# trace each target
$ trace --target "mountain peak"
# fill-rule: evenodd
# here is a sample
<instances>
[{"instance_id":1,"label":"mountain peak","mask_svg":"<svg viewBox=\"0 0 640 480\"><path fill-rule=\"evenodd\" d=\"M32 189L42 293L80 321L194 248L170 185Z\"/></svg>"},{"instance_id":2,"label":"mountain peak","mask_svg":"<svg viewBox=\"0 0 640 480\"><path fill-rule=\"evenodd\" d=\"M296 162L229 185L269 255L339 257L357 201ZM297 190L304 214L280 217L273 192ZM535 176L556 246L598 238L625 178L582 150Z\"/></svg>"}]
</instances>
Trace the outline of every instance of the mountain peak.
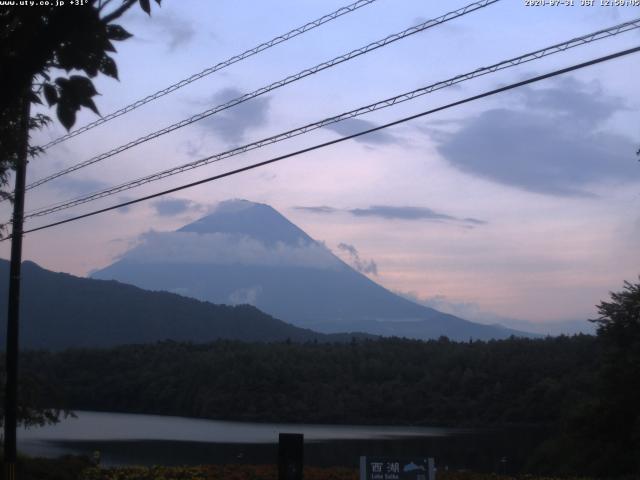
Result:
<instances>
[{"instance_id":1,"label":"mountain peak","mask_svg":"<svg viewBox=\"0 0 640 480\"><path fill-rule=\"evenodd\" d=\"M230 199L218 203L218 205L214 208L213 213L236 213L245 210L253 208L267 208L271 209L270 205L250 201L245 199Z\"/></svg>"},{"instance_id":2,"label":"mountain peak","mask_svg":"<svg viewBox=\"0 0 640 480\"><path fill-rule=\"evenodd\" d=\"M219 203L212 213L198 220L179 229L178 232L188 232L202 234L220 233L245 235L260 241L266 245L272 245L279 242L291 245L314 243L313 239L270 206L265 204L257 203L242 199L234 199Z\"/></svg>"},{"instance_id":3,"label":"mountain peak","mask_svg":"<svg viewBox=\"0 0 640 480\"><path fill-rule=\"evenodd\" d=\"M223 202L208 215L174 232L159 233L149 237L114 264L94 274L94 278L115 279L153 290L167 290L214 303L252 304L274 317L307 328L313 328L323 332L364 331L376 335L403 336L413 338L437 338L443 334L453 339L486 338L503 338L519 333L507 329L477 324L419 305L392 293L342 262L320 243L314 240L270 206L243 200Z\"/></svg>"}]
</instances>

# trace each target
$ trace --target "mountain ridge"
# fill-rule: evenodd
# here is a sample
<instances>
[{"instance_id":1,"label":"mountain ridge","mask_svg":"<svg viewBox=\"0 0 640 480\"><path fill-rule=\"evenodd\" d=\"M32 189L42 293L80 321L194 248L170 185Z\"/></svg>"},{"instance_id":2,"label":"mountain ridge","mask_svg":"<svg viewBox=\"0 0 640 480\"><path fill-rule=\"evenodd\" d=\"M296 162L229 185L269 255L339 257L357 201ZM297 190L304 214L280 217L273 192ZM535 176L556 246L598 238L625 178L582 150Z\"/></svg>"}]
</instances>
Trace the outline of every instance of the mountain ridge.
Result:
<instances>
[{"instance_id":1,"label":"mountain ridge","mask_svg":"<svg viewBox=\"0 0 640 480\"><path fill-rule=\"evenodd\" d=\"M222 203L210 214L173 232L157 232L143 237L143 241L111 265L92 273L93 278L114 279L148 289L179 292L184 295L219 304L249 303L275 317L297 326L327 333L343 331L363 331L371 334L426 339L445 336L458 340L504 338L514 335L531 336L526 333L499 326L478 324L418 304L396 295L346 264L320 242L316 241L270 206L242 200L230 200Z\"/></svg>"},{"instance_id":2,"label":"mountain ridge","mask_svg":"<svg viewBox=\"0 0 640 480\"><path fill-rule=\"evenodd\" d=\"M72 347L77 348L109 347L135 343L152 343L165 340L184 341L200 343L221 339L260 342L298 341L343 342L363 335L358 333L350 334L326 335L290 325L262 312L250 305L217 305L167 292L149 292L134 286L111 280L95 280L47 270L30 261L24 261L22 267L23 277L21 303L20 344L27 348L60 350ZM0 317L6 326L9 262L0 258ZM4 345L7 328L0 328L0 344Z\"/></svg>"}]
</instances>

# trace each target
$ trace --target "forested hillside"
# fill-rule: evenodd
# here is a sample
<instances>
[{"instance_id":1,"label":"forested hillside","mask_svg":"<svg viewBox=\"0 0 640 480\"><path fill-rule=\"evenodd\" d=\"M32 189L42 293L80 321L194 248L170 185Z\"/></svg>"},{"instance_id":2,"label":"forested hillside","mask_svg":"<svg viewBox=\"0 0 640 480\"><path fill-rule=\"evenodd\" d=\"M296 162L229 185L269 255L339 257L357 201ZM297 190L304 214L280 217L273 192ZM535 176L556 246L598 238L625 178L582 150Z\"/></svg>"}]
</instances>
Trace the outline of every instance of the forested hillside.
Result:
<instances>
[{"instance_id":1,"label":"forested hillside","mask_svg":"<svg viewBox=\"0 0 640 480\"><path fill-rule=\"evenodd\" d=\"M350 344L252 344L223 341L202 345L168 342L151 345L135 345L102 350L71 350L59 353L35 352L25 353L21 366L58 386L65 405L77 409L164 414L225 419L269 421L444 425L453 426L524 424L551 424L588 393L597 362L595 337L577 336L538 340L516 339L489 342L455 343L445 340L424 342L396 339L354 342Z\"/></svg>"},{"instance_id":2,"label":"forested hillside","mask_svg":"<svg viewBox=\"0 0 640 480\"><path fill-rule=\"evenodd\" d=\"M304 342L250 343L224 340L197 344L168 341L103 349L72 349L59 352L25 351L21 359L21 400L23 412L42 412L52 408L175 415L220 419L313 423L398 424L480 427L542 427L550 436L529 455L533 470L567 474L592 474L606 478L640 472L640 416L638 412L640 375L640 284L625 283L624 289L598 305L597 336L550 337L542 339L511 338L507 340L452 342L445 337L427 342L404 339L355 339L347 343Z\"/></svg>"},{"instance_id":3,"label":"forested hillside","mask_svg":"<svg viewBox=\"0 0 640 480\"><path fill-rule=\"evenodd\" d=\"M55 273L42 268L32 262L24 262L21 310L20 340L24 348L62 349L72 347L105 347L136 343L151 343L168 339L179 341L205 342L221 339L252 341L282 341L288 339L295 341L348 341L352 335L325 335L287 324L249 305L230 306L213 304L166 292L153 292L117 282L82 278L63 273ZM6 318L8 262L0 259L0 319ZM0 327L0 345L4 348L6 330Z\"/></svg>"}]
</instances>

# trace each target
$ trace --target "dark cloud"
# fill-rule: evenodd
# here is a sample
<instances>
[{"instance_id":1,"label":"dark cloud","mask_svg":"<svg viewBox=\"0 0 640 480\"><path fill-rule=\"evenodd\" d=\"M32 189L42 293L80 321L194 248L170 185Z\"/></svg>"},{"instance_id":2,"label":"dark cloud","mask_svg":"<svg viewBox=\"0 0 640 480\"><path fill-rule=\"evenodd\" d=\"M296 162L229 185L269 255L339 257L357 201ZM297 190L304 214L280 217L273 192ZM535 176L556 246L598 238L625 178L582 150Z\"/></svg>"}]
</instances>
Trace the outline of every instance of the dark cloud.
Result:
<instances>
[{"instance_id":1,"label":"dark cloud","mask_svg":"<svg viewBox=\"0 0 640 480\"><path fill-rule=\"evenodd\" d=\"M371 216L389 219L422 220L456 220L454 216L438 213L431 209L423 207L401 206L392 206L378 205L365 208L352 209L348 211L355 216Z\"/></svg>"},{"instance_id":2,"label":"dark cloud","mask_svg":"<svg viewBox=\"0 0 640 480\"><path fill-rule=\"evenodd\" d=\"M196 33L196 29L193 24L184 18L171 14L163 14L162 10L156 12L151 20L143 11L139 9L131 12L128 20L138 27L134 31L150 28L151 32L146 35L136 34L132 37L134 41L145 43L158 43L165 44L168 51L172 53L189 44L193 39Z\"/></svg>"},{"instance_id":3,"label":"dark cloud","mask_svg":"<svg viewBox=\"0 0 640 480\"><path fill-rule=\"evenodd\" d=\"M294 209L308 212L313 213L325 213L323 214L333 213L340 210L327 206L295 206Z\"/></svg>"},{"instance_id":4,"label":"dark cloud","mask_svg":"<svg viewBox=\"0 0 640 480\"><path fill-rule=\"evenodd\" d=\"M202 141L195 142L191 140L188 140L180 145L179 150L185 153L188 157L193 158L200 158L204 156L202 152L203 145Z\"/></svg>"},{"instance_id":5,"label":"dark cloud","mask_svg":"<svg viewBox=\"0 0 640 480\"><path fill-rule=\"evenodd\" d=\"M350 264L359 272L367 274L378 275L378 271L377 264L372 260L363 260L360 256L358 250L352 245L344 243L340 243L338 246L338 249L348 254L350 258Z\"/></svg>"},{"instance_id":6,"label":"dark cloud","mask_svg":"<svg viewBox=\"0 0 640 480\"><path fill-rule=\"evenodd\" d=\"M470 217L460 218L446 214L440 213L425 207L405 206L375 205L367 208L341 209L327 206L296 206L295 209L318 214L330 214L340 212L345 212L358 217L374 217L392 220L425 220L446 222L461 223L469 227L471 227L488 224L486 221Z\"/></svg>"},{"instance_id":7,"label":"dark cloud","mask_svg":"<svg viewBox=\"0 0 640 480\"><path fill-rule=\"evenodd\" d=\"M200 206L196 203L186 199L166 198L153 202L152 205L158 215L167 217L168 216L175 216L186 212L194 208L194 207L199 209Z\"/></svg>"},{"instance_id":8,"label":"dark cloud","mask_svg":"<svg viewBox=\"0 0 640 480\"><path fill-rule=\"evenodd\" d=\"M200 122L205 128L211 129L228 142L233 143L237 143L243 140L247 131L251 129L263 126L267 123L269 110L270 98L265 96L252 99L231 108L223 111L205 119ZM243 95L243 92L235 88L230 87L222 90L214 95L210 105L220 105Z\"/></svg>"},{"instance_id":9,"label":"dark cloud","mask_svg":"<svg viewBox=\"0 0 640 480\"><path fill-rule=\"evenodd\" d=\"M566 117L567 124L579 127L585 126L589 128L594 128L618 111L626 109L621 98L605 95L599 84L595 83L591 85L584 84L571 77L567 77L556 81L552 88L538 88L526 87L517 92L525 107L555 116Z\"/></svg>"},{"instance_id":10,"label":"dark cloud","mask_svg":"<svg viewBox=\"0 0 640 480\"><path fill-rule=\"evenodd\" d=\"M590 195L587 186L604 181L640 181L640 173L635 156L635 146L630 139L602 131L600 126L615 113L624 109L621 99L604 95L597 86L582 84L570 78L545 89L524 89L517 95L524 109L491 109L474 118L464 121L459 131L440 139L439 152L453 165L462 171L500 183L539 193L570 196Z\"/></svg>"},{"instance_id":11,"label":"dark cloud","mask_svg":"<svg viewBox=\"0 0 640 480\"><path fill-rule=\"evenodd\" d=\"M352 118L343 121L327 125L325 128L329 129L343 136L347 136L376 127L375 123L362 119ZM355 138L354 140L366 144L384 145L387 144L397 144L401 142L398 138L383 130L375 132Z\"/></svg>"},{"instance_id":12,"label":"dark cloud","mask_svg":"<svg viewBox=\"0 0 640 480\"><path fill-rule=\"evenodd\" d=\"M194 26L186 20L173 15L154 18L154 23L163 35L165 35L169 51L173 52L179 48L189 44L195 35L196 32Z\"/></svg>"},{"instance_id":13,"label":"dark cloud","mask_svg":"<svg viewBox=\"0 0 640 480\"><path fill-rule=\"evenodd\" d=\"M117 209L116 212L123 214L125 214L129 213L134 205L126 205L128 206L124 206ZM118 198L118 203L125 203L134 200L134 197L124 196L122 196Z\"/></svg>"},{"instance_id":14,"label":"dark cloud","mask_svg":"<svg viewBox=\"0 0 640 480\"><path fill-rule=\"evenodd\" d=\"M99 180L87 179L80 179L67 176L63 176L56 179L52 184L53 188L69 195L79 196L93 193L108 188L108 184Z\"/></svg>"},{"instance_id":15,"label":"dark cloud","mask_svg":"<svg viewBox=\"0 0 640 480\"><path fill-rule=\"evenodd\" d=\"M484 225L488 223L486 221L468 217L462 219L463 222L475 225Z\"/></svg>"},{"instance_id":16,"label":"dark cloud","mask_svg":"<svg viewBox=\"0 0 640 480\"><path fill-rule=\"evenodd\" d=\"M395 220L428 220L448 222L459 222L470 225L483 225L488 222L473 218L460 218L446 214L440 213L425 207L377 205L366 208L354 209L348 210L352 215L363 217L367 216Z\"/></svg>"}]
</instances>

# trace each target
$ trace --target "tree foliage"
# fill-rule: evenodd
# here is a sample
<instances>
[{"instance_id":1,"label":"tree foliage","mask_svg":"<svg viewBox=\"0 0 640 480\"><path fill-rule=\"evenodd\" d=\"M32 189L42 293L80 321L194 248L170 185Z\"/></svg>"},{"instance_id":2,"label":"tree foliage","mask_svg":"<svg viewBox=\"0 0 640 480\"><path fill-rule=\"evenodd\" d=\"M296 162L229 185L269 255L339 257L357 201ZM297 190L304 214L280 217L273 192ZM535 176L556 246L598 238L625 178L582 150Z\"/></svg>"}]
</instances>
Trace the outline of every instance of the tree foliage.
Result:
<instances>
[{"instance_id":1,"label":"tree foliage","mask_svg":"<svg viewBox=\"0 0 640 480\"><path fill-rule=\"evenodd\" d=\"M640 372L640 283L625 282L622 291L611 293L610 301L603 301L597 306L599 317L593 321L598 324L597 339L592 354L597 359L593 374L593 392L584 398L565 414L563 420L563 432L540 449L538 465L562 466L562 473L575 473L608 477L628 475L635 479L640 473Z\"/></svg>"},{"instance_id":2,"label":"tree foliage","mask_svg":"<svg viewBox=\"0 0 640 480\"><path fill-rule=\"evenodd\" d=\"M156 344L124 346L111 349L78 349L55 353L25 352L22 364L26 370L39 372L59 386L68 408L257 421L356 423L363 424L414 424L456 426L552 425L577 402L589 394L597 361L592 354L596 338L589 336L540 339L515 339L486 342L419 341L398 339L368 340L337 344L280 342L271 344L222 341L201 345L168 341Z\"/></svg>"},{"instance_id":3,"label":"tree foliage","mask_svg":"<svg viewBox=\"0 0 640 480\"><path fill-rule=\"evenodd\" d=\"M32 157L40 153L41 149L29 145L28 138L30 130L45 127L51 119L41 112L27 118L30 105L46 105L56 108L56 117L68 131L74 124L77 112L83 107L99 114L93 98L98 94L91 79L100 73L118 79L117 65L111 55L116 50L113 42L125 40L131 36L126 30L114 22L135 4L137 0L88 0L81 5L54 6L30 5L4 5L0 7L0 198L12 197L5 189L11 169L15 168L26 143L28 155ZM25 388L25 378L20 386L21 403L18 407L18 415L23 423L42 423L57 419L58 410L35 404L29 393L34 389ZM141 8L150 15L150 0L139 0Z\"/></svg>"},{"instance_id":4,"label":"tree foliage","mask_svg":"<svg viewBox=\"0 0 640 480\"><path fill-rule=\"evenodd\" d=\"M611 302L602 301L598 306L599 318L593 320L598 326L598 336L604 340L608 346L625 350L633 350L634 342L637 342L640 337L640 281L636 285L625 280L622 292L611 292Z\"/></svg>"},{"instance_id":5,"label":"tree foliage","mask_svg":"<svg viewBox=\"0 0 640 480\"><path fill-rule=\"evenodd\" d=\"M18 389L18 394L20 401L18 406L17 417L19 423L26 427L41 426L52 423L56 423L61 415L67 416L73 414L65 406L59 389L39 372L32 370L21 373ZM3 388L5 384L4 373L5 369L4 354L0 359L0 384ZM0 401L0 426L3 422L4 416L4 403Z\"/></svg>"},{"instance_id":6,"label":"tree foliage","mask_svg":"<svg viewBox=\"0 0 640 480\"><path fill-rule=\"evenodd\" d=\"M623 472L640 474L640 284L640 280L636 285L626 281L622 291L611 293L611 300L601 302L598 306L599 318L594 321L598 324L597 334L602 346L602 359L598 380L599 391L595 414L598 419L599 433L606 444L606 450L610 452L609 461Z\"/></svg>"},{"instance_id":7,"label":"tree foliage","mask_svg":"<svg viewBox=\"0 0 640 480\"><path fill-rule=\"evenodd\" d=\"M7 184L9 171L14 167L22 138L20 130L20 114L25 99L35 105L47 105L55 108L57 118L67 130L74 125L77 112L84 107L98 114L98 110L93 99L98 94L91 79L101 74L118 79L117 65L111 54L116 52L114 42L125 40L132 36L124 28L114 22L138 2L143 10L150 14L151 9L149 0L90 0L84 5L60 7L52 6L0 6L0 134L0 188ZM44 127L50 119L45 115L39 114L30 119L30 128ZM31 147L30 152L33 156L39 151ZM155 0L159 5L162 0Z\"/></svg>"}]
</instances>

